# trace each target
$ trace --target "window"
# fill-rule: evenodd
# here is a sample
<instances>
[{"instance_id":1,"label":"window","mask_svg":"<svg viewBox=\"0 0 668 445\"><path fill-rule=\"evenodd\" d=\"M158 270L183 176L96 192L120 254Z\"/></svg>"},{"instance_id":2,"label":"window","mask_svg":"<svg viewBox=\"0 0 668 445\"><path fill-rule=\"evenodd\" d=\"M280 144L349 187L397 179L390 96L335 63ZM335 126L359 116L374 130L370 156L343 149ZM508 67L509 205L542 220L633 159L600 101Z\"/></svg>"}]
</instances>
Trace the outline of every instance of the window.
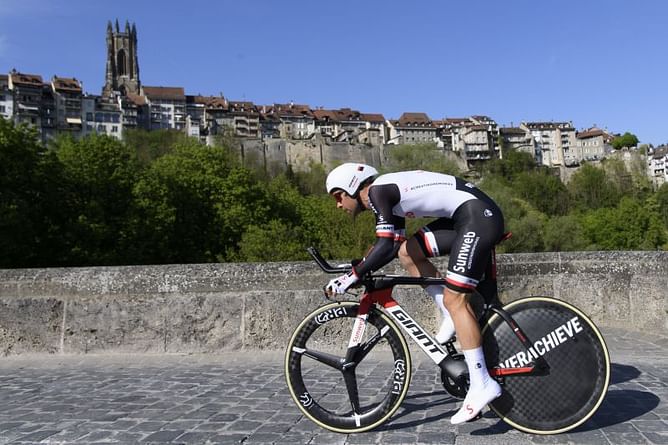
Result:
<instances>
[{"instance_id":1,"label":"window","mask_svg":"<svg viewBox=\"0 0 668 445\"><path fill-rule=\"evenodd\" d=\"M114 125L115 126L112 126L111 132L114 133L118 132L118 126Z\"/></svg>"}]
</instances>

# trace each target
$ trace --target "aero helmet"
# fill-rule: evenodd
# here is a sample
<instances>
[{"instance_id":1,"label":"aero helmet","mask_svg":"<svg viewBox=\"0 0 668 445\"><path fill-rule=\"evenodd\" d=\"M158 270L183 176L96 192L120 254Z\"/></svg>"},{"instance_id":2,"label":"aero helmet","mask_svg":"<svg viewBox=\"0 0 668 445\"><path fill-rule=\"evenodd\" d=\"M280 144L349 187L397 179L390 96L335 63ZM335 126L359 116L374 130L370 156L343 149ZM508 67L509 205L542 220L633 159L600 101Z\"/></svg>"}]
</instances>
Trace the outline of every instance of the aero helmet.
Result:
<instances>
[{"instance_id":1,"label":"aero helmet","mask_svg":"<svg viewBox=\"0 0 668 445\"><path fill-rule=\"evenodd\" d=\"M360 185L366 180L378 175L378 171L373 167L369 165L356 163L344 163L331 171L327 177L326 182L327 193L331 193L336 189L340 189L344 191L353 198L357 195Z\"/></svg>"}]
</instances>

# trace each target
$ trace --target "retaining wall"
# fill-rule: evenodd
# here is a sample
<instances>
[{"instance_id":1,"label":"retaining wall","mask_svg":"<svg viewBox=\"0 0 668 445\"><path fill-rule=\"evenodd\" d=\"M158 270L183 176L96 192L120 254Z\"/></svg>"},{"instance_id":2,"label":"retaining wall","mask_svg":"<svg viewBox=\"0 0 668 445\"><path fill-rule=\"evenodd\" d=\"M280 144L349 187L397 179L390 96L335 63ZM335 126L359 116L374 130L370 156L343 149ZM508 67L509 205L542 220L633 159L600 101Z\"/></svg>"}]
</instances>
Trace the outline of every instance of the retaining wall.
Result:
<instances>
[{"instance_id":1,"label":"retaining wall","mask_svg":"<svg viewBox=\"0 0 668 445\"><path fill-rule=\"evenodd\" d=\"M177 265L0 270L0 354L43 353L168 352L208 352L241 349L282 349L294 328L307 313L324 303L321 288L331 277L321 272L313 262L293 263ZM529 295L550 295L575 304L602 326L613 326L642 331L668 332L668 252L588 252L498 255L501 298L506 301ZM401 287L394 295L425 327L432 330L436 327L437 311L432 301L419 289ZM401 273L394 263L383 271L389 273ZM445 259L438 259L437 264L444 271Z\"/></svg>"}]
</instances>

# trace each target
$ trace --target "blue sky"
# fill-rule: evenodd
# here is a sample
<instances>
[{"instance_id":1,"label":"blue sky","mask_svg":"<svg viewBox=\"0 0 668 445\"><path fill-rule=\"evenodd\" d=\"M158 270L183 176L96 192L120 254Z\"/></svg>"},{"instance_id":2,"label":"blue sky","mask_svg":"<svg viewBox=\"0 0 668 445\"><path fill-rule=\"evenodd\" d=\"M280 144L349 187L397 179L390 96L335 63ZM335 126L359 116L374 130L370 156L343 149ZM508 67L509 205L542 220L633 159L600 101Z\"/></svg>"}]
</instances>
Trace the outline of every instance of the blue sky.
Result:
<instances>
[{"instance_id":1,"label":"blue sky","mask_svg":"<svg viewBox=\"0 0 668 445\"><path fill-rule=\"evenodd\" d=\"M91 0L0 0L0 73L13 69L50 78L54 75L81 79L88 93L99 94L104 83L106 25L109 20L137 24L140 76L143 85L185 87L186 94L223 95L232 100L246 100L261 104L290 102L328 108L349 107L367 113L381 113L387 118L397 118L404 112L425 112L433 119L484 114L505 126L525 121L572 121L578 130L595 125L616 132L631 131L644 143L668 144L668 0L560 0L397 1L393 0L297 0L177 1L115 0L111 3Z\"/></svg>"}]
</instances>

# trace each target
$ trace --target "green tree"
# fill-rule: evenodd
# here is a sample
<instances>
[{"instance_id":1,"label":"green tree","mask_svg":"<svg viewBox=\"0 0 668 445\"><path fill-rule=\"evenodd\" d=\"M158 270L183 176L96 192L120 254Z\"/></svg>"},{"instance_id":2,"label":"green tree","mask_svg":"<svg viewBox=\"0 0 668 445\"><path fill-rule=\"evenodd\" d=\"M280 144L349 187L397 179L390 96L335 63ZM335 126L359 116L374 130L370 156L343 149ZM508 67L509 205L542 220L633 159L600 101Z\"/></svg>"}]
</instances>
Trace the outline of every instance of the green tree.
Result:
<instances>
[{"instance_id":1,"label":"green tree","mask_svg":"<svg viewBox=\"0 0 668 445\"><path fill-rule=\"evenodd\" d=\"M604 170L585 163L572 177L567 186L574 206L583 211L605 207L614 207L619 202L620 196L618 189L608 178Z\"/></svg>"},{"instance_id":2,"label":"green tree","mask_svg":"<svg viewBox=\"0 0 668 445\"><path fill-rule=\"evenodd\" d=\"M513 236L502 244L500 251L512 253L521 252L540 252L545 250L544 227L546 219L544 215L527 205L519 218L506 218L506 230L512 232Z\"/></svg>"},{"instance_id":3,"label":"green tree","mask_svg":"<svg viewBox=\"0 0 668 445\"><path fill-rule=\"evenodd\" d=\"M372 212L364 212L352 219L348 214L336 208L335 201L327 195L307 196L299 203L299 213L304 234L305 245L312 245L318 248L325 257L347 260L364 256L366 250L375 242L375 222Z\"/></svg>"},{"instance_id":4,"label":"green tree","mask_svg":"<svg viewBox=\"0 0 668 445\"><path fill-rule=\"evenodd\" d=\"M484 170L485 175L495 175L510 181L514 179L518 175L522 173L534 171L537 167L535 159L530 153L514 150L508 150L504 155L503 159L493 159L486 163Z\"/></svg>"},{"instance_id":5,"label":"green tree","mask_svg":"<svg viewBox=\"0 0 668 445\"><path fill-rule=\"evenodd\" d=\"M301 227L296 227L284 221L276 219L273 219L266 224L262 225L250 225L240 239L238 257L240 261L261 262L306 260L308 255L305 249L304 240Z\"/></svg>"},{"instance_id":6,"label":"green tree","mask_svg":"<svg viewBox=\"0 0 668 445\"><path fill-rule=\"evenodd\" d=\"M326 193L325 186L325 182L327 174L323 165L313 162L311 162L308 170L294 172L291 167L288 167L288 176L291 182L296 185L300 192L304 195L316 195Z\"/></svg>"},{"instance_id":7,"label":"green tree","mask_svg":"<svg viewBox=\"0 0 668 445\"><path fill-rule=\"evenodd\" d=\"M668 183L665 183L660 186L655 194L657 205L657 212L661 221L668 230Z\"/></svg>"},{"instance_id":8,"label":"green tree","mask_svg":"<svg viewBox=\"0 0 668 445\"><path fill-rule=\"evenodd\" d=\"M655 206L650 203L641 203L629 197L624 197L616 208L600 208L587 213L583 217L582 223L584 234L590 242L593 249L610 250L653 250L661 248L666 242L666 231L660 221L660 217Z\"/></svg>"},{"instance_id":9,"label":"green tree","mask_svg":"<svg viewBox=\"0 0 668 445\"><path fill-rule=\"evenodd\" d=\"M546 170L541 169L528 172L523 172L516 175L512 183L516 196L529 202L535 208L548 215L565 215L569 209L569 195L566 187L557 176L552 175Z\"/></svg>"},{"instance_id":10,"label":"green tree","mask_svg":"<svg viewBox=\"0 0 668 445\"><path fill-rule=\"evenodd\" d=\"M238 243L246 229L252 225L261 225L267 221L274 205L265 185L249 170L241 166L237 158L224 147L207 147L194 140L188 140L176 146L172 152L156 160L137 184L134 190L137 213L134 219L134 228L144 242L136 254L144 256L144 261L157 262L200 262L225 261L235 257Z\"/></svg>"},{"instance_id":11,"label":"green tree","mask_svg":"<svg viewBox=\"0 0 668 445\"><path fill-rule=\"evenodd\" d=\"M69 246L67 263L82 265L101 265L134 263L134 259L128 254L136 241L128 226L132 213L132 190L139 176L140 170L135 151L113 138L105 136L90 136L78 141L66 136L59 138L52 145L63 167L64 179L68 189L64 197L63 204L71 218L67 231L63 235Z\"/></svg>"},{"instance_id":12,"label":"green tree","mask_svg":"<svg viewBox=\"0 0 668 445\"><path fill-rule=\"evenodd\" d=\"M137 129L124 130L123 138L126 145L133 148L136 152L137 158L143 165L147 166L160 157L173 151L174 147L179 144L186 142L188 138L183 132L174 130L159 130L149 131Z\"/></svg>"},{"instance_id":13,"label":"green tree","mask_svg":"<svg viewBox=\"0 0 668 445\"><path fill-rule=\"evenodd\" d=\"M589 244L583 233L583 230L579 218L575 215L556 216L548 219L544 227L544 238L545 250L554 252L587 250Z\"/></svg>"},{"instance_id":14,"label":"green tree","mask_svg":"<svg viewBox=\"0 0 668 445\"><path fill-rule=\"evenodd\" d=\"M61 167L53 153L48 151L40 143L36 131L24 126L15 127L10 121L0 118L0 253L0 267L25 267L59 265L64 248L61 232L66 223L66 218L61 203L63 193Z\"/></svg>"},{"instance_id":15,"label":"green tree","mask_svg":"<svg viewBox=\"0 0 668 445\"><path fill-rule=\"evenodd\" d=\"M633 133L626 132L621 136L619 136L613 139L612 144L613 148L618 150L624 147L628 147L629 148L637 146L639 141L637 137Z\"/></svg>"},{"instance_id":16,"label":"green tree","mask_svg":"<svg viewBox=\"0 0 668 445\"><path fill-rule=\"evenodd\" d=\"M456 175L460 173L457 162L446 153L438 149L434 143L428 143L424 144L410 144L398 145L386 148L388 160L384 170L391 171L425 170Z\"/></svg>"}]
</instances>

